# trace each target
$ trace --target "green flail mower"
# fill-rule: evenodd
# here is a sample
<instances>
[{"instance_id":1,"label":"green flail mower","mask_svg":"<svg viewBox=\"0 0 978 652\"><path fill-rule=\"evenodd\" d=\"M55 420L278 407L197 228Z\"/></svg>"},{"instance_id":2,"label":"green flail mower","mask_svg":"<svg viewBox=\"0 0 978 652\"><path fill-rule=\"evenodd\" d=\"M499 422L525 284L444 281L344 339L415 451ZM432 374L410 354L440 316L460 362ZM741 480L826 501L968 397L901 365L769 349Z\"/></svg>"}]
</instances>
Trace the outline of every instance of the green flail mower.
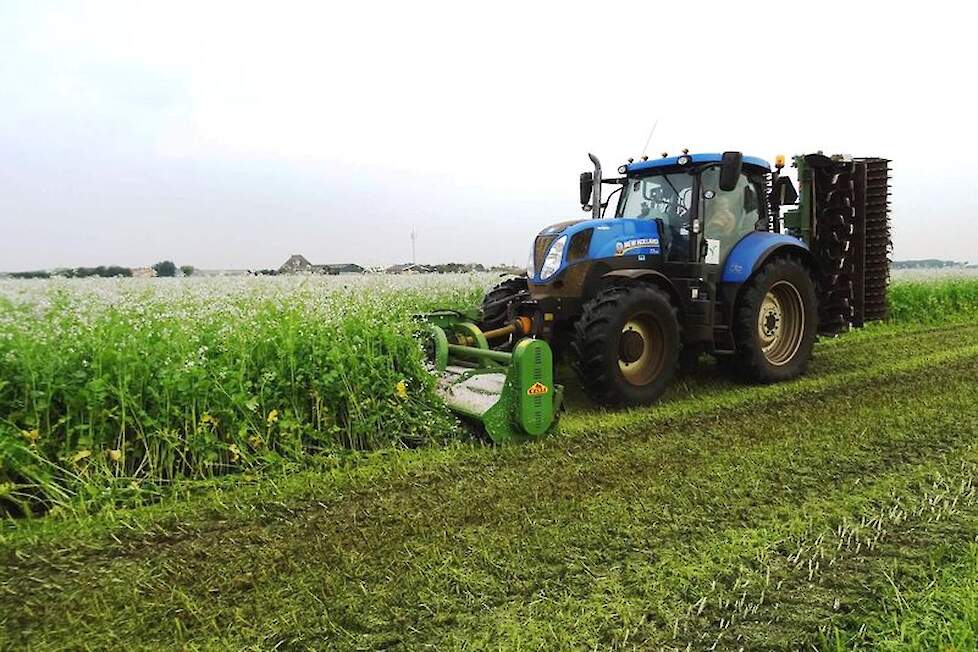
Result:
<instances>
[{"instance_id":1,"label":"green flail mower","mask_svg":"<svg viewBox=\"0 0 978 652\"><path fill-rule=\"evenodd\" d=\"M563 388L554 383L552 351L546 341L527 337L516 340L509 352L490 348L489 340L519 335L527 323L520 321L499 329L483 332L472 317L455 311L439 311L419 316L424 325L428 361L438 380L438 392L452 410L467 420L481 425L492 441L499 444L524 441L542 436L552 428L561 409Z\"/></svg>"}]
</instances>

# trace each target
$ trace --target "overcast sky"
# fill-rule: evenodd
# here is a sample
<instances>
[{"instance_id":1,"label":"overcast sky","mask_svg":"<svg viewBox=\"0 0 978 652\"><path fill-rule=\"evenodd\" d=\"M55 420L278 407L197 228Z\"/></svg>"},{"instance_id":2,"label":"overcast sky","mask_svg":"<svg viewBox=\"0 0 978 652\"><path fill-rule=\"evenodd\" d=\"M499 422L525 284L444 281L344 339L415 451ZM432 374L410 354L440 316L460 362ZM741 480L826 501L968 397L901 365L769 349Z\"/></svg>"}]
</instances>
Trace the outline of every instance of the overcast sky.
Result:
<instances>
[{"instance_id":1,"label":"overcast sky","mask_svg":"<svg viewBox=\"0 0 978 652\"><path fill-rule=\"evenodd\" d=\"M611 171L630 156L639 156L653 123L659 122L648 153L736 149L765 158L817 150L893 158L894 257L978 260L978 194L975 182L975 17L964 3L765 2L750 10L744 2L541 3L197 2L0 2L0 270L105 264L143 266L164 258L204 268L277 267L293 252L317 262L389 264L410 259L410 229L416 228L418 262L463 261L525 263L532 236L548 223L583 216L577 201L577 179L593 150Z\"/></svg>"}]
</instances>

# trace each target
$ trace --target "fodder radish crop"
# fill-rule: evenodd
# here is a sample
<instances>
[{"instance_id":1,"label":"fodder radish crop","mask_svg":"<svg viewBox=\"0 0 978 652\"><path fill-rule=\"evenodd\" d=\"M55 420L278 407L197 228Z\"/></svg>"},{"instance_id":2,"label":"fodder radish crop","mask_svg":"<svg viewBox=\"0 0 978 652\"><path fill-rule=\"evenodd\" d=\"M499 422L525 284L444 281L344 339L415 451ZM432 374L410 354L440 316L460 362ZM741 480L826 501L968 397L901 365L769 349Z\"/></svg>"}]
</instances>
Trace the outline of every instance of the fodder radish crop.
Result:
<instances>
[{"instance_id":1,"label":"fodder radish crop","mask_svg":"<svg viewBox=\"0 0 978 652\"><path fill-rule=\"evenodd\" d=\"M107 486L115 499L153 489L155 483L181 478L205 478L224 471L293 460L324 450L363 449L418 443L451 431L454 421L433 394L433 382L424 365L410 316L414 311L473 305L496 277L492 274L443 277L316 277L161 280L9 281L0 283L0 500L18 511L33 511L77 493L90 500L104 500Z\"/></svg>"}]
</instances>

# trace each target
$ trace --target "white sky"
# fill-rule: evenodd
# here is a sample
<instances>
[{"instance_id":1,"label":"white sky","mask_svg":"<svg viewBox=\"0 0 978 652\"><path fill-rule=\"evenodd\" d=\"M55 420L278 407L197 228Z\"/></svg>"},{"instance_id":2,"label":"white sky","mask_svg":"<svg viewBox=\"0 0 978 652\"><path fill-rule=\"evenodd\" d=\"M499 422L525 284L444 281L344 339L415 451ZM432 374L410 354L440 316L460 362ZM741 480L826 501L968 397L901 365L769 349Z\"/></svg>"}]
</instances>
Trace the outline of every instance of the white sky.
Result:
<instances>
[{"instance_id":1,"label":"white sky","mask_svg":"<svg viewBox=\"0 0 978 652\"><path fill-rule=\"evenodd\" d=\"M893 158L894 257L978 260L978 195L975 191L975 11L965 3L778 2L750 7L744 2L544 2L440 3L53 2L0 0L0 270L103 264L147 265L164 258L204 268L277 267L293 252L316 262L394 263L410 259L410 228L418 229L418 262L466 261L524 263L533 235L548 223L584 215L577 204L577 178L592 150L612 172L627 156L639 156L653 122L659 122L649 153L735 149L766 158L817 150Z\"/></svg>"}]
</instances>

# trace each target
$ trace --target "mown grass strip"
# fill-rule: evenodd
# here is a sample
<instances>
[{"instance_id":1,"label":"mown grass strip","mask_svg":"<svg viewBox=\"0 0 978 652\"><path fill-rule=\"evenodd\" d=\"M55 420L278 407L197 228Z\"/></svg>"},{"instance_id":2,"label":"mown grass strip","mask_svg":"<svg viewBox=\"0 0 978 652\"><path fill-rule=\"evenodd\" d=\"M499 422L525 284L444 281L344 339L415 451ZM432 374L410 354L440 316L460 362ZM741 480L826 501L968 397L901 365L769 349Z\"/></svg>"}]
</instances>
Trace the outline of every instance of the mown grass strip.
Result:
<instances>
[{"instance_id":1,"label":"mown grass strip","mask_svg":"<svg viewBox=\"0 0 978 652\"><path fill-rule=\"evenodd\" d=\"M791 401L810 393L826 391L834 387L867 382L890 373L938 365L974 354L978 325L970 325L955 331L955 339L942 330L920 335L913 340L912 347L890 346L873 346L863 350L831 350L822 358L816 357L813 373L790 383L765 386L745 385L721 378L702 381L692 386L680 384L669 393L664 401L651 408L636 408L625 410L582 410L567 415L561 422L561 433L567 435L592 432L605 434L610 430L649 428L659 421L694 415L701 412L734 409L741 406L778 400ZM686 400L675 400L678 395L685 395Z\"/></svg>"},{"instance_id":2,"label":"mown grass strip","mask_svg":"<svg viewBox=\"0 0 978 652\"><path fill-rule=\"evenodd\" d=\"M896 467L891 471L844 484L823 497L805 501L792 517L764 528L742 527L728 533L732 548L743 553L736 573L724 570L704 596L705 609L676 623L686 640L721 640L754 649L791 649L803 644L824 644L836 629L861 630L866 622L886 618L895 603L889 590L913 592L922 589L921 574L937 565L953 562L971 543L978 517L974 485L978 472L978 448L973 442L978 422L963 426L970 439L963 447L940 446L920 452L918 464ZM854 634L847 643L871 640L861 634ZM756 549L752 557L742 544L749 541Z\"/></svg>"},{"instance_id":3,"label":"mown grass strip","mask_svg":"<svg viewBox=\"0 0 978 652\"><path fill-rule=\"evenodd\" d=\"M828 452L824 436L796 443L797 426L782 423L765 413L745 435L762 438L762 445L752 446L739 442L719 425L694 432L716 446L716 454L705 457L700 447L671 454L667 447L677 434L669 433L648 447L649 467L659 469L674 481L650 488L639 485L648 475L611 452L606 466L594 455L587 466L595 478L606 478L613 467L625 478L591 484L595 491L574 504L580 521L543 519L530 541L523 539L518 549L531 557L546 557L555 540L570 551L571 584L564 578L545 587L546 598L528 602L520 595L488 613L456 634L455 645L469 635L485 642L504 639L511 644L542 644L519 625L531 621L546 623L562 622L572 612L594 638L583 640L545 640L543 645L591 645L626 644L624 636L662 646L676 643L662 632L673 628L672 636L698 633L693 645L703 645L700 633L719 627L718 636L731 625L731 615L720 615L713 602L692 627L687 623L689 606L708 598L726 606L737 601L747 584L737 570L749 565L762 550L788 548L787 539L813 527L810 518L847 514L854 504L869 502L868 487L884 495L907 478L906 459L879 454L897 443L891 427L877 443L863 431L849 440L850 429L831 442ZM905 436L920 451L913 465L944 454L943 443L963 438L938 418L945 408L941 377L934 375L929 382L929 409L913 415L913 423L928 426L928 435ZM477 533L482 546L489 549L518 537L507 527ZM875 420L875 410L865 408L843 427L864 429ZM657 451L667 459L684 453L690 468L677 469L654 458ZM832 401L815 412L830 411L846 401ZM827 487L824 465L831 465L833 483ZM735 419L727 426L742 426L745 419ZM819 621L809 621L810 631L817 631ZM642 459L642 451L631 451L630 457ZM847 478L848 483L835 490L835 483ZM456 556L450 568L465 564ZM710 463L696 465L696 456ZM806 629L794 629L796 638Z\"/></svg>"},{"instance_id":4,"label":"mown grass strip","mask_svg":"<svg viewBox=\"0 0 978 652\"><path fill-rule=\"evenodd\" d=\"M921 575L911 586L896 583L908 570L892 564L877 569L885 584L880 592L880 601L890 607L857 624L851 624L851 631L837 630L825 638L824 647L838 649L875 649L895 652L938 649L945 650L978 650L978 544L971 542L956 559L946 554L929 567L917 568ZM976 524L973 519L969 524L974 530Z\"/></svg>"}]
</instances>

